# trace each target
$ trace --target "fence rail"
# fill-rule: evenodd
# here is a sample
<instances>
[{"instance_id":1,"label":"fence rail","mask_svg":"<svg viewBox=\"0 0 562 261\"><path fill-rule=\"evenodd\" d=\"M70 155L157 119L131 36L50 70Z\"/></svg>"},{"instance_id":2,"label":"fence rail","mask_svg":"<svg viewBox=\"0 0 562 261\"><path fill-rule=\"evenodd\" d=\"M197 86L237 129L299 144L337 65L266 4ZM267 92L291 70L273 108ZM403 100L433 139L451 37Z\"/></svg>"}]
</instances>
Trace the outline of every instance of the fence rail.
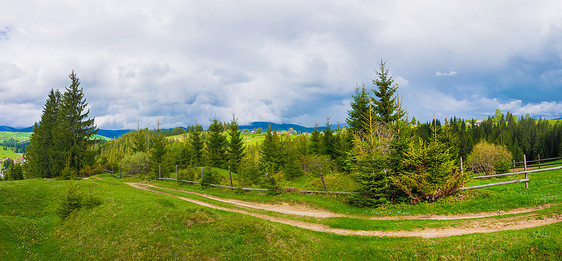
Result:
<instances>
[{"instance_id":1,"label":"fence rail","mask_svg":"<svg viewBox=\"0 0 562 261\"><path fill-rule=\"evenodd\" d=\"M499 174L490 175L478 176L473 177L473 179L481 179L497 177L516 175L525 175L525 178L516 180L501 182L487 184L460 188L462 190L466 190L482 188L487 187L504 185L516 183L520 183L524 182L526 188L528 188L528 184L530 180L526 174L562 169L562 166L547 168L541 168L541 166L545 166L560 165L561 163L541 164L540 155L538 160L528 161L527 162L526 157L524 154L524 162L516 162L519 163L523 163L524 171L520 172L516 172ZM538 162L538 165L539 169L529 170L526 169L530 166L526 164L529 162ZM542 159L542 161L557 160L562 159L562 158L551 158L547 159ZM513 165L515 166L516 161Z\"/></svg>"}]
</instances>

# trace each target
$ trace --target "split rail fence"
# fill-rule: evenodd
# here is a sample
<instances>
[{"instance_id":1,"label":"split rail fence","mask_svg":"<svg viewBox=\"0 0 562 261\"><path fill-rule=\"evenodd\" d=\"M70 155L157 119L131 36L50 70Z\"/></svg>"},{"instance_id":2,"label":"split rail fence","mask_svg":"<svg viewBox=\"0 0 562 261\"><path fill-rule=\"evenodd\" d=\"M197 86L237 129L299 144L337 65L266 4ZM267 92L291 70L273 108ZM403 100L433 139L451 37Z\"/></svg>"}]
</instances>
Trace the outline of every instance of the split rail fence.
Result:
<instances>
[{"instance_id":1,"label":"split rail fence","mask_svg":"<svg viewBox=\"0 0 562 261\"><path fill-rule=\"evenodd\" d=\"M561 165L562 162L553 162L558 161L562 158L550 158L541 160L540 155L538 156L538 160L534 160L526 161L526 155L524 155L524 161L518 162L513 161L513 165L512 170L513 172L500 174L477 176L473 177L473 179L481 179L497 177L516 175L524 175L524 178L515 180L493 183L474 186L466 187L462 187L461 190L466 190L483 188L488 187L504 185L518 183L525 183L525 188L528 188L528 184L530 180L528 174L532 173L536 173L546 171L562 169L562 166L546 168L540 168L547 166ZM519 172L515 172L516 169L519 164L522 164L523 171ZM531 167L538 167L538 169L530 170L527 169ZM462 158L461 160L461 169L462 167ZM529 165L527 163L535 163Z\"/></svg>"}]
</instances>

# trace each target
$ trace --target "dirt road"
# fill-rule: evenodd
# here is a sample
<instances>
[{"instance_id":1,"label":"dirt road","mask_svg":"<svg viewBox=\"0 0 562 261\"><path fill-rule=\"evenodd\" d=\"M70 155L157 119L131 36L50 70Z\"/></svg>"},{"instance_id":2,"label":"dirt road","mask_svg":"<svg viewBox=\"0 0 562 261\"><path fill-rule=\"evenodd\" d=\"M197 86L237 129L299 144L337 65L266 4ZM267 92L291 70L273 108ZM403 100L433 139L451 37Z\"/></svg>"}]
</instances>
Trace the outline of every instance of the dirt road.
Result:
<instances>
[{"instance_id":1,"label":"dirt road","mask_svg":"<svg viewBox=\"0 0 562 261\"><path fill-rule=\"evenodd\" d=\"M386 220L411 219L439 219L443 220L460 219L473 219L460 226L435 229L428 229L408 231L388 231L354 230L334 228L321 224L276 217L235 208L228 208L205 202L179 196L149 188L150 187L168 190L175 190L156 186L136 183L125 183L131 186L140 189L173 197L206 207L220 210L239 213L271 221L314 231L346 235L375 236L404 237L420 237L427 238L444 237L476 233L487 233L508 230L516 230L552 224L562 221L562 215L544 218L532 213L524 216L498 218L476 219L484 217L491 217L499 215L526 213L549 207L548 205L542 206L538 208L533 208L517 209L505 212L492 212L450 216L418 216L396 217L375 217L367 219ZM283 205L275 205L220 198L204 194L180 190L176 190L182 192L196 195L241 207L261 210L272 211L285 214L322 218L345 217L365 219L365 217L339 214L325 210L317 209L313 209L305 206Z\"/></svg>"}]
</instances>

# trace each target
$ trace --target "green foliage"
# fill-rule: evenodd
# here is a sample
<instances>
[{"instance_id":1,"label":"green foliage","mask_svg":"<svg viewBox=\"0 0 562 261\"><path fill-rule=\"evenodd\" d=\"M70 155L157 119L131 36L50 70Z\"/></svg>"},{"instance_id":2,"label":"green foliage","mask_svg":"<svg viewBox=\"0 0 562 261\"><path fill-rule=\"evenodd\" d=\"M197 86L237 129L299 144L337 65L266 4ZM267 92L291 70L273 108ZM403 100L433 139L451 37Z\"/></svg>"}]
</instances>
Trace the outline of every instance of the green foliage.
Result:
<instances>
[{"instance_id":1,"label":"green foliage","mask_svg":"<svg viewBox=\"0 0 562 261\"><path fill-rule=\"evenodd\" d=\"M397 99L396 92L398 88L394 83L394 79L389 74L389 70L385 67L386 63L381 60L380 64L380 69L376 72L377 78L372 83L378 87L373 90L375 97L371 98L372 102L374 106L373 111L378 118L384 123L388 123L392 122L401 118L401 117L396 109L395 105L398 101Z\"/></svg>"},{"instance_id":2,"label":"green foliage","mask_svg":"<svg viewBox=\"0 0 562 261\"><path fill-rule=\"evenodd\" d=\"M233 114L233 119L232 119L228 133L230 137L228 144L228 151L229 165L234 172L238 172L240 163L244 155L245 146L244 145L244 141L238 128L238 124Z\"/></svg>"},{"instance_id":3,"label":"green foliage","mask_svg":"<svg viewBox=\"0 0 562 261\"><path fill-rule=\"evenodd\" d=\"M493 174L494 169L495 170L503 173L508 171L511 165L510 163L512 158L511 154L506 147L489 143L485 141L481 141L481 142L475 145L473 151L469 155L467 161L467 165L471 168L474 173L483 173L487 175Z\"/></svg>"},{"instance_id":4,"label":"green foliage","mask_svg":"<svg viewBox=\"0 0 562 261\"><path fill-rule=\"evenodd\" d=\"M355 94L351 103L351 110L348 111L348 117L346 120L351 132L356 133L364 132L368 128L365 124L365 117L369 114L370 108L370 98L364 84L362 86L355 89Z\"/></svg>"},{"instance_id":5,"label":"green foliage","mask_svg":"<svg viewBox=\"0 0 562 261\"><path fill-rule=\"evenodd\" d=\"M7 170L5 171L4 176L4 180L10 181L11 180L23 180L24 178L23 170L21 165L19 164L9 164L9 166Z\"/></svg>"},{"instance_id":6,"label":"green foliage","mask_svg":"<svg viewBox=\"0 0 562 261\"><path fill-rule=\"evenodd\" d=\"M152 163L149 154L145 152L139 151L132 155L128 155L122 159L119 165L122 170L126 171L130 175L142 175L146 174L150 171Z\"/></svg>"},{"instance_id":7,"label":"green foliage","mask_svg":"<svg viewBox=\"0 0 562 261\"><path fill-rule=\"evenodd\" d=\"M164 170L168 167L165 161L165 156L168 150L165 136L161 133L159 131L157 135L153 136L152 141L152 146L150 152L150 159L152 166L151 175L149 175L153 178L158 177L160 170L164 176L168 173Z\"/></svg>"},{"instance_id":8,"label":"green foliage","mask_svg":"<svg viewBox=\"0 0 562 261\"><path fill-rule=\"evenodd\" d=\"M71 80L70 86L66 88L63 94L57 91L51 90L44 108L40 123L35 125L28 150L26 154L27 164L27 170L31 175L39 177L48 178L61 176L64 177L69 177L68 172L63 174L63 169L67 167L71 168L73 173L78 173L83 167L89 163L88 156L88 149L97 142L92 137L99 131L94 124L94 119L88 118L89 111L84 96L83 89L79 87L80 83L74 71L68 76Z\"/></svg>"},{"instance_id":9,"label":"green foliage","mask_svg":"<svg viewBox=\"0 0 562 261\"><path fill-rule=\"evenodd\" d=\"M192 154L192 157L193 165L198 166L202 165L204 163L203 158L203 153L204 143L201 136L201 131L199 130L203 128L201 126L196 124L196 128L195 126L193 133L192 131L189 136Z\"/></svg>"},{"instance_id":10,"label":"green foliage","mask_svg":"<svg viewBox=\"0 0 562 261\"><path fill-rule=\"evenodd\" d=\"M264 141L261 145L261 150L260 161L262 173L268 173L272 174L280 170L283 164L283 158L281 157L282 149L282 145L280 141L279 137L276 131L271 132L271 129L268 129L265 135Z\"/></svg>"},{"instance_id":11,"label":"green foliage","mask_svg":"<svg viewBox=\"0 0 562 261\"><path fill-rule=\"evenodd\" d=\"M92 208L101 205L103 202L90 191L89 193L80 193L75 183L72 183L67 186L67 192L63 196L61 201L56 208L56 212L59 217L64 220L74 212L83 207L88 208Z\"/></svg>"},{"instance_id":12,"label":"green foliage","mask_svg":"<svg viewBox=\"0 0 562 261\"><path fill-rule=\"evenodd\" d=\"M405 156L401 162L401 170L398 175L391 177L392 182L405 193L413 204L423 201L432 201L452 195L467 182L467 178L463 176L449 153L449 149L446 145L439 141L439 138L435 132L430 143L426 145L420 138L411 142Z\"/></svg>"},{"instance_id":13,"label":"green foliage","mask_svg":"<svg viewBox=\"0 0 562 261\"><path fill-rule=\"evenodd\" d=\"M317 124L315 124L314 130L311 134L309 141L309 154L315 155L319 155L323 152L322 136L318 128Z\"/></svg>"},{"instance_id":14,"label":"green foliage","mask_svg":"<svg viewBox=\"0 0 562 261\"><path fill-rule=\"evenodd\" d=\"M220 181L220 177L217 171L211 167L209 167L204 169L203 180L202 178L201 185L203 187L209 187L209 184L218 184Z\"/></svg>"},{"instance_id":15,"label":"green foliage","mask_svg":"<svg viewBox=\"0 0 562 261\"><path fill-rule=\"evenodd\" d=\"M207 152L209 158L209 162L212 167L223 168L226 162L226 155L227 139L222 133L224 129L222 123L219 122L215 116L208 129Z\"/></svg>"}]
</instances>

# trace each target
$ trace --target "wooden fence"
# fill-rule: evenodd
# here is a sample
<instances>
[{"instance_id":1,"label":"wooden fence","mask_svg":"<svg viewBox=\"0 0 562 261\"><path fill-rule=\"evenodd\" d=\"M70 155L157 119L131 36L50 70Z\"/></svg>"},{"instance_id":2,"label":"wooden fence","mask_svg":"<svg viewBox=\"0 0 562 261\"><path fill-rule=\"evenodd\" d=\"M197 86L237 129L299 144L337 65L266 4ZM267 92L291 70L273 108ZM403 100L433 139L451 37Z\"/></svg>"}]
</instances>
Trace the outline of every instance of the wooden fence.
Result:
<instances>
[{"instance_id":1,"label":"wooden fence","mask_svg":"<svg viewBox=\"0 0 562 261\"><path fill-rule=\"evenodd\" d=\"M541 166L541 160L539 155L538 160L526 161L526 155L524 155L524 162L513 162L513 172L509 173L498 174L490 175L476 176L472 179L481 179L497 177L516 175L524 175L524 179L520 179L502 182L493 183L480 185L467 187L462 187L461 190L466 190L497 186L518 183L525 183L525 188L528 188L528 184L530 180L528 177L528 173L536 173L546 171L562 169L562 166L547 168L542 168L540 167L558 165L562 164L562 163L546 163L544 162L554 161L562 159L562 158L555 158L543 159L542 162L543 164ZM520 172L515 172L516 163L522 163L524 171ZM527 171L528 167L538 167L538 169L532 170L528 170ZM527 163L537 163L532 165L527 165Z\"/></svg>"},{"instance_id":2,"label":"wooden fence","mask_svg":"<svg viewBox=\"0 0 562 261\"><path fill-rule=\"evenodd\" d=\"M329 191L326 189L326 185L322 175L320 175L322 179L323 186L325 190L324 191L302 190L294 188L281 188L285 192L298 192L304 194L337 194L341 195L360 194L359 192L339 192ZM237 187L233 186L232 176L230 172L230 167L229 172L230 182L231 186L220 185L216 184L209 184L209 186L214 187L225 188L235 190L233 189L238 189L246 191L261 191L265 192L270 190L269 189L259 188L251 188ZM200 182L185 180L179 180L175 178L162 178L159 171L159 177L155 180L160 180L181 182L195 184L200 184ZM204 177L204 168L202 168L201 175L201 181ZM176 166L176 177L178 177L178 166Z\"/></svg>"}]
</instances>

